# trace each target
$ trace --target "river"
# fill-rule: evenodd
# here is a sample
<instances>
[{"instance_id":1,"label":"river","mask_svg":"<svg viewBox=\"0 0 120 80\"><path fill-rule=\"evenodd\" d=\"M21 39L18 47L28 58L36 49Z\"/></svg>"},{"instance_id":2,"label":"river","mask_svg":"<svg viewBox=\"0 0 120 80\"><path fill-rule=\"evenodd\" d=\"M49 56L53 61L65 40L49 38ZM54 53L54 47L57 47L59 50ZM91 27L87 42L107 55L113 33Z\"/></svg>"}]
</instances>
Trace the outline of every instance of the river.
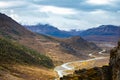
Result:
<instances>
[{"instance_id":1,"label":"river","mask_svg":"<svg viewBox=\"0 0 120 80\"><path fill-rule=\"evenodd\" d=\"M82 68L88 68L83 66L85 65L81 64L83 63L86 62L84 63L89 63L88 65L92 67L90 68L95 67L96 63L98 63L100 60L109 60L108 57L94 57L94 58L86 60L82 60L78 61L68 62L56 67L55 67L54 71L56 71L59 77L54 80L59 80L59 78L64 76L65 75L70 74L72 73L68 71L74 70L73 71L75 70L75 66L71 65L73 64L77 63L75 64L80 64L84 67ZM93 56L95 55L89 54L89 56ZM102 51L98 52L100 53L104 52ZM93 62L94 60L94 63L90 63L91 62ZM105 61L101 61L103 62ZM66 73L66 71L67 71L67 72Z\"/></svg>"}]
</instances>

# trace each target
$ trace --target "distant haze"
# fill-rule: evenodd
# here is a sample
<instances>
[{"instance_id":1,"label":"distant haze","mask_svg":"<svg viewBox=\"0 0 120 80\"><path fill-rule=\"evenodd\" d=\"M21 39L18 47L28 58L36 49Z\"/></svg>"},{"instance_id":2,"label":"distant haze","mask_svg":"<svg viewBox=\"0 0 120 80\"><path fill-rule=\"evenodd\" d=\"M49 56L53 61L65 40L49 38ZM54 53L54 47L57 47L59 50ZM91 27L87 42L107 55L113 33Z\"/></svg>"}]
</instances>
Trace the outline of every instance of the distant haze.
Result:
<instances>
[{"instance_id":1,"label":"distant haze","mask_svg":"<svg viewBox=\"0 0 120 80\"><path fill-rule=\"evenodd\" d=\"M11 17L20 23L24 25L26 24L28 25L41 23L44 24L49 24L55 26L60 29L63 30L67 30L76 29L81 30L90 28L99 26L100 25L106 25L110 24L115 25L120 25L120 10L119 3L120 5L120 0L0 0L0 12L3 13L4 13Z\"/></svg>"}]
</instances>

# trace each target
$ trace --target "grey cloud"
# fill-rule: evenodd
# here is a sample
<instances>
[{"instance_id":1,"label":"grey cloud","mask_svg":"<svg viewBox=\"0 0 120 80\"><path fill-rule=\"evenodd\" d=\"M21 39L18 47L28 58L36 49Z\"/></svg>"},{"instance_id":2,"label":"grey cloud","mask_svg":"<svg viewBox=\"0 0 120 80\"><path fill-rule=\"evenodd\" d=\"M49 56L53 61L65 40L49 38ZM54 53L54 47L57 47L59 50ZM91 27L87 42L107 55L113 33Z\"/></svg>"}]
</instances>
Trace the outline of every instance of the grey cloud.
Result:
<instances>
[{"instance_id":1,"label":"grey cloud","mask_svg":"<svg viewBox=\"0 0 120 80\"><path fill-rule=\"evenodd\" d=\"M57 27L60 29L62 29L69 30L74 28L77 29L86 29L92 27L93 27L104 24L109 24L120 25L119 20L120 22L120 6L119 8L120 1L118 0L114 3L111 4L113 5L91 5L85 2L87 0L0 0L3 1L12 1L12 2L16 1L17 4L16 6L8 7L4 8L0 8L0 12L2 12L12 17L16 20L23 24L31 24L44 23L48 23ZM64 15L62 14L58 14L52 13L49 11L40 12L39 8L43 7L41 6L50 6L55 7L59 9L70 9L75 12L77 13L75 14L68 14ZM17 1L22 3L24 4L19 5L19 3L17 3ZM14 12L13 14L11 11L12 9ZM63 11L65 10L60 10Z\"/></svg>"}]
</instances>

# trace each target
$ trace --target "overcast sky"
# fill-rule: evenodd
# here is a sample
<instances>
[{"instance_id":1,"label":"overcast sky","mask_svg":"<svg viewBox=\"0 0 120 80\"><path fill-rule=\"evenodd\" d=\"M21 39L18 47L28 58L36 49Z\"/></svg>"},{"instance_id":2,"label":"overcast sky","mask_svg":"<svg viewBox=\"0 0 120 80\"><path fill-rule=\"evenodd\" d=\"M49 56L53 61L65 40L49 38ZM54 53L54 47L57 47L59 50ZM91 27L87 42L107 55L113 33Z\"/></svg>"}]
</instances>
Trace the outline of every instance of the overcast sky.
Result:
<instances>
[{"instance_id":1,"label":"overcast sky","mask_svg":"<svg viewBox=\"0 0 120 80\"><path fill-rule=\"evenodd\" d=\"M120 25L120 0L0 0L0 12L4 13L16 20L18 22L22 24L38 24L36 23L50 24L59 28L60 29L64 30L77 29L84 30L82 29L87 29L92 27L96 27L100 25L108 25L106 24Z\"/></svg>"}]
</instances>

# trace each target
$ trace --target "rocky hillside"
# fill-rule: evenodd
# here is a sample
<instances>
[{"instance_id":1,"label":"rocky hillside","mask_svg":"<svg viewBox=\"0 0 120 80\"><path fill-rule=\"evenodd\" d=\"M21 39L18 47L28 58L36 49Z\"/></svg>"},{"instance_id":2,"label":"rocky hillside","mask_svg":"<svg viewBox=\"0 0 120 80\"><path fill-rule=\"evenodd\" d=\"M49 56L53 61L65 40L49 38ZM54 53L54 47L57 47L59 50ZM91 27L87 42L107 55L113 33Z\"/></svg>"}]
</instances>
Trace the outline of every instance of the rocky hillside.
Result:
<instances>
[{"instance_id":1,"label":"rocky hillside","mask_svg":"<svg viewBox=\"0 0 120 80\"><path fill-rule=\"evenodd\" d=\"M31 32L26 29L19 24L11 18L7 16L4 14L0 13L0 35L5 37L8 38L16 38L17 36L21 37L19 36L32 36L35 34Z\"/></svg>"},{"instance_id":2,"label":"rocky hillside","mask_svg":"<svg viewBox=\"0 0 120 80\"><path fill-rule=\"evenodd\" d=\"M85 40L79 36L75 36L73 37L64 39L64 42L69 45L70 45L76 49L80 50L84 50L88 49L93 50L95 49L98 50L96 49L100 50L100 48L99 48L93 43L89 42Z\"/></svg>"},{"instance_id":3,"label":"rocky hillside","mask_svg":"<svg viewBox=\"0 0 120 80\"><path fill-rule=\"evenodd\" d=\"M75 53L73 54L78 53L75 55L81 55L82 53L82 56L85 52L87 54L88 53L92 53L92 50L94 53L96 49L96 52L102 50L100 48L93 43L91 42L89 42L85 40L79 36L73 36L75 37L65 38L67 39L62 39L61 44L60 45L65 48L69 50L75 51L71 53ZM86 50L87 50L87 51L86 52Z\"/></svg>"},{"instance_id":4,"label":"rocky hillside","mask_svg":"<svg viewBox=\"0 0 120 80\"><path fill-rule=\"evenodd\" d=\"M77 70L74 72L75 73L67 76L62 77L64 78L60 78L60 80L120 80L120 60L119 62L120 58L120 40L118 43L118 46L111 50L110 53L110 61L108 66L99 67L95 67L90 69L85 69Z\"/></svg>"},{"instance_id":5,"label":"rocky hillside","mask_svg":"<svg viewBox=\"0 0 120 80\"><path fill-rule=\"evenodd\" d=\"M118 43L118 46L115 48L111 50L110 57L110 66L112 70L111 69L112 73L112 80L120 80L120 40Z\"/></svg>"}]
</instances>

